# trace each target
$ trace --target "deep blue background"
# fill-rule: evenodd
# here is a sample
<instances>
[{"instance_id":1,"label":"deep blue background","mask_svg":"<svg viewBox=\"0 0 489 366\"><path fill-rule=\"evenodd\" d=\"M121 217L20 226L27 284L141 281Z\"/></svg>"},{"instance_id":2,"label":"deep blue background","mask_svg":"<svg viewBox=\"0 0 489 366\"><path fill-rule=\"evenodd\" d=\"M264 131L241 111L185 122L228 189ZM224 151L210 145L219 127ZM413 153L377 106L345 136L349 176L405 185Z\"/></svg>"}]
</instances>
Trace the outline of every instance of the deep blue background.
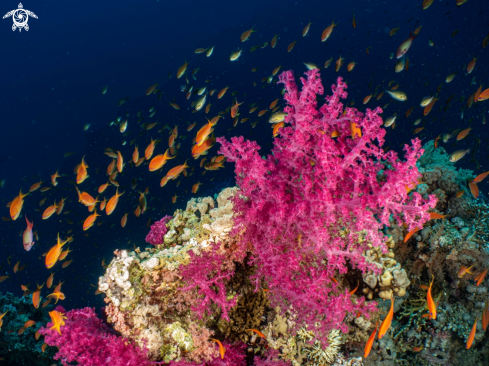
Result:
<instances>
[{"instance_id":1,"label":"deep blue background","mask_svg":"<svg viewBox=\"0 0 489 366\"><path fill-rule=\"evenodd\" d=\"M349 83L349 101L361 110L388 104L383 117L398 113L396 128L388 132L387 145L395 149L412 139L413 121L423 115L419 103L424 96L435 94L437 87L443 83L437 104L421 125L426 129L418 136L426 142L440 134L471 126L473 130L468 138L455 144L454 137L445 146L450 153L460 148L472 147L474 152L457 165L479 172L486 170L488 125L482 125L482 112L488 117L489 101L478 103L467 110L466 101L482 82L489 88L489 48L481 49L482 41L489 31L489 15L486 0L471 0L457 9L455 0L435 1L428 10L421 10L421 1L259 1L233 2L221 0L199 1L89 1L27 1L22 4L40 18L29 18L30 31L12 32L12 18L0 20L1 61L0 100L0 155L7 160L0 164L0 180L6 179L5 187L0 189L1 208L22 189L26 191L39 177L45 180L58 169L68 176L60 179L60 185L43 195L37 192L27 197L24 211L39 231L40 240L31 252L24 252L19 234L26 227L23 217L13 223L0 221L0 274L9 273L12 278L0 284L0 291L12 291L21 296L20 284L44 282L50 273L44 266L41 255L55 243L56 233L73 228L75 237L69 257L75 262L66 269L56 268L55 280L64 279L67 298L63 303L67 308L103 304L100 297L96 299L89 284L95 284L102 273L101 259L109 263L113 249L143 246L148 222L185 206L192 184L199 180L204 183L199 194L213 193L213 183L233 177L232 166L203 176L197 162L190 157L190 143L198 127L190 133L186 133L187 122L205 123L202 113L194 115L180 88L186 81L175 79L176 71L186 60L190 62L188 73L199 66L196 82L190 78L191 84L219 90L229 84L230 89L223 100L212 99L211 117L231 105L233 90L240 102L245 101L241 115L246 118L250 103L258 103L262 110L280 95L281 87L260 82L278 65L300 74L305 70L303 62L313 62L320 66L333 56L333 65L321 72L326 91L339 75ZM151 105L156 105L159 124L178 125L182 148L174 165L188 159L196 171L177 188L174 181L159 189L160 174L149 174L143 166L137 170L127 167L119 181L126 192L116 213L98 219L101 225L82 233L80 224L89 213L77 201L73 186L66 182L74 177L72 169L86 154L90 177L82 188L92 192L106 180L103 172L110 161L102 152L107 147L120 149L128 161L134 146L122 146L123 136L108 123L129 110L131 114L127 142L139 134L135 114L141 109L146 116ZM256 120L256 111L249 121L233 129L230 117L221 120L216 128L216 135L243 135L259 140L262 146L270 147L272 141L270 127L264 115L254 130L249 124ZM394 73L395 60L388 57L419 24L423 28L408 54L410 70ZM386 94L379 102L374 99L366 106L362 105L363 97L387 87L390 80L395 80L410 99L404 103L391 101ZM150 186L149 212L138 219L131 214L126 229L118 224L124 212L132 212L137 204L138 191ZM73 214L42 220L41 213L53 199L59 200L63 196L72 200L64 207ZM158 133L156 127L138 140L141 151L152 137L163 139L157 153L163 153L167 145L168 132ZM279 33L278 46L249 52L250 47L270 40ZM321 44L320 35L333 20L338 23L329 41ZM194 54L195 48L216 45L211 58ZM163 93L161 100L144 93L156 81ZM240 34L254 25L257 31L246 44L240 42ZM18 7L17 1L2 1L0 15ZM229 62L229 53L243 46L243 54L237 62ZM467 76L465 70L473 55L478 58L475 71ZM14 275L11 267L18 261L29 264L24 271ZM338 74L334 70L334 63L340 55L347 60ZM309 21L313 22L308 37L301 37L302 29ZM445 85L445 77L452 72L459 72L452 83ZM129 96L130 102L121 108L117 108L117 100ZM358 66L348 75L345 65L354 60ZM183 108L176 112L167 103L174 99ZM452 105L444 112L445 100L453 93ZM290 54L285 49L294 39L298 42ZM356 15L357 28L353 30L351 22L353 8ZM47 196L47 203L38 212L38 201ZM129 183L136 178L138 182L137 190L130 190ZM415 110L408 119L403 116L413 105ZM67 159L62 155L70 150L77 153ZM395 36L387 34L395 27L401 28ZM171 196L179 195L177 204L171 205ZM9 217L8 209L3 207L0 216ZM480 190L486 194L488 184L484 181ZM86 133L82 127L88 123L92 125ZM427 45L430 38L435 42L434 48ZM109 93L100 94L106 84ZM76 224L67 224L67 216ZM371 45L370 56L364 51ZM5 259L12 255L10 266ZM470 85L474 76L476 85Z\"/></svg>"}]
</instances>

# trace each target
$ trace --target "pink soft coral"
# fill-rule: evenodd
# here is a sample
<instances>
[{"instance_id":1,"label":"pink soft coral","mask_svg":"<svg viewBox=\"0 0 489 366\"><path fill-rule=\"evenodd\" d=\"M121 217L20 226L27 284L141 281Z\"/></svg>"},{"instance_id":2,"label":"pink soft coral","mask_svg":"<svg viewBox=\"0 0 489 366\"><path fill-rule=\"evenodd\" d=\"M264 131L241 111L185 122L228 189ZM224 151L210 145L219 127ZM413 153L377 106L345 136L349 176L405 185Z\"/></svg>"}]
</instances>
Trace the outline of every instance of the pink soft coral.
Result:
<instances>
[{"instance_id":1,"label":"pink soft coral","mask_svg":"<svg viewBox=\"0 0 489 366\"><path fill-rule=\"evenodd\" d=\"M303 86L299 93L292 71L283 72L278 80L285 85L287 106L284 110L288 115L284 121L290 125L282 128L280 137L275 138L272 154L265 159L259 155L260 148L256 142L245 141L243 137L233 137L230 142L223 138L218 139L222 146L219 152L236 164L235 171L240 194L235 196L235 234L245 229L241 245L253 244L253 263L257 269L254 276L257 289L264 279L269 287L269 296L272 306L280 305L285 311L291 304L297 311L296 327L307 325L324 340L331 328L348 329L342 321L347 313L372 310L374 303L366 304L363 298L350 296L348 289L340 290L340 285L331 279L339 273L344 275L350 266L365 272L374 269L362 255L368 244L378 247L384 245L386 239L382 232L391 215L399 224L406 223L410 230L420 226L429 219L428 209L435 205L435 197L425 202L418 193L407 194L417 183L420 176L415 163L423 152L419 139L412 140L412 146L405 146L406 161L400 161L395 151L383 151L385 131L382 127L381 109L367 110L364 114L353 108L344 108L339 99L347 97L346 85L341 78L332 87L333 93L319 109L317 105L318 96L324 93L318 70L307 71L307 79L301 78ZM352 136L352 126L361 128L362 136ZM331 137L334 130L340 135L335 139Z\"/></svg>"},{"instance_id":2,"label":"pink soft coral","mask_svg":"<svg viewBox=\"0 0 489 366\"><path fill-rule=\"evenodd\" d=\"M114 334L114 332L97 317L93 308L87 308L72 310L65 314L67 318L65 321L65 325L61 327L61 335L55 330L48 329L54 324L48 323L47 328L41 328L40 333L45 336L44 342L49 345L58 347L58 351L54 358L61 361L63 365L67 366L75 362L84 366L147 366L151 364L147 359L145 351L132 344L127 340ZM64 309L59 305L55 310L65 313Z\"/></svg>"},{"instance_id":3,"label":"pink soft coral","mask_svg":"<svg viewBox=\"0 0 489 366\"><path fill-rule=\"evenodd\" d=\"M154 222L151 226L150 231L147 235L145 241L146 239L146 242L155 246L164 242L164 236L167 232L167 228L166 225L171 218L171 216L166 215L168 216L164 216L161 220Z\"/></svg>"}]
</instances>

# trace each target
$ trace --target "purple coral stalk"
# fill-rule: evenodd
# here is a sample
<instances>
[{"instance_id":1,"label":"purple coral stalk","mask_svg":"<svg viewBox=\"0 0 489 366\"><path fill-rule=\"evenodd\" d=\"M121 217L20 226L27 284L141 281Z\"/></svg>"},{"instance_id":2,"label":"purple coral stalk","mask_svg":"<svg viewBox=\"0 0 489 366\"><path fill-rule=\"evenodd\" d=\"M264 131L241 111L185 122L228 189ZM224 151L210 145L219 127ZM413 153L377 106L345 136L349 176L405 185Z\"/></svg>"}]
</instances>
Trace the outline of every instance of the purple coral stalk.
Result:
<instances>
[{"instance_id":1,"label":"purple coral stalk","mask_svg":"<svg viewBox=\"0 0 489 366\"><path fill-rule=\"evenodd\" d=\"M45 336L44 342L50 346L58 347L58 351L54 358L61 361L63 365L67 366L76 361L79 365L90 366L149 366L150 362L146 356L146 352L137 346L131 343L125 338L116 336L113 332L102 320L98 318L93 308L87 308L72 310L66 313L66 318L65 325L61 327L61 335L55 330L48 329L54 324L48 322L47 327L40 329L40 333ZM66 311L59 305L56 310L63 313Z\"/></svg>"},{"instance_id":2,"label":"purple coral stalk","mask_svg":"<svg viewBox=\"0 0 489 366\"><path fill-rule=\"evenodd\" d=\"M292 71L286 71L280 75L279 82L284 84L286 92L284 97L288 105L284 110L288 115L285 119L286 125L275 140L272 154L265 159L259 155L260 146L255 142L245 141L243 137L218 138L222 146L219 153L235 164L236 179L241 193L235 196L235 234L246 228L241 240L242 245L253 244L253 256L251 262L257 268L254 277L257 289L263 279L267 282L272 306L280 305L284 312L291 304L297 311L296 327L307 325L327 343L326 336L331 329L340 327L344 331L348 330L343 320L347 313L372 309L374 305L365 303L363 298L352 298L347 289L340 291L340 285L331 280L334 275L347 273L349 265L365 272L373 268L362 255L368 244L378 247L384 246L386 238L381 231L391 216L400 224L405 222L411 230L420 226L429 219L428 209L435 206L436 199L432 195L427 202L417 193L407 193L417 184L420 174L415 164L423 152L419 139L412 140L411 146L405 145L405 161L400 161L395 151L385 152L382 148L386 131L382 128L381 109L366 110L365 115L354 108L344 108L340 100L347 97L345 84L340 77L332 88L333 93L319 109L318 96L324 92L318 70L307 71L307 79L301 78L302 89L299 93ZM354 126L361 128L361 136L351 134ZM333 131L340 135L336 138L331 137Z\"/></svg>"},{"instance_id":3,"label":"purple coral stalk","mask_svg":"<svg viewBox=\"0 0 489 366\"><path fill-rule=\"evenodd\" d=\"M146 242L155 246L164 242L164 236L167 232L167 228L166 225L171 218L171 216L166 215L168 216L164 216L161 220L154 222L151 226L150 231L147 235L145 241L146 239Z\"/></svg>"}]
</instances>

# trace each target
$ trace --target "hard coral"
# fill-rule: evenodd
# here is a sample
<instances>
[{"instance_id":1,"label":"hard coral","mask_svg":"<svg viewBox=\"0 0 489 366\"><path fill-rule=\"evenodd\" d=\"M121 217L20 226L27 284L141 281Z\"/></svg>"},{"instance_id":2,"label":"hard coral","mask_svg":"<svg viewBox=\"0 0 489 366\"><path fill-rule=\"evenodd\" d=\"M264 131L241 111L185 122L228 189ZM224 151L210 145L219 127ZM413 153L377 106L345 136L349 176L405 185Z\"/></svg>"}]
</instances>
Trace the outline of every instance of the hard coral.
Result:
<instances>
[{"instance_id":1,"label":"hard coral","mask_svg":"<svg viewBox=\"0 0 489 366\"><path fill-rule=\"evenodd\" d=\"M256 266L255 285L258 289L263 279L267 282L272 306L281 305L285 309L291 304L298 312L297 328L307 324L326 341L329 331L339 325L346 332L346 325L342 322L346 313L372 309L373 304L367 305L360 297L353 301L348 291L340 291L339 285L330 279L338 273L347 273L348 265L364 271L371 268L362 255L367 242L376 247L383 246L386 238L379 232L383 225L389 225L389 217L393 217L398 223L406 223L411 230L420 226L429 219L428 209L435 205L435 198L431 196L425 201L418 192L408 193L410 187L415 187L420 176L415 163L422 153L420 140L412 140L412 146L405 145L406 161L401 162L394 151L383 151L385 130L381 128L380 108L362 113L353 108L344 108L339 99L347 97L346 84L339 78L323 106L317 108L317 96L324 93L318 70L312 70L307 72L307 79L301 78L303 88L299 93L292 71L283 72L279 79L286 89L285 99L289 105L285 109L287 126L281 129L281 136L275 138L273 152L265 159L259 155L260 146L255 142L245 141L243 137L233 137L230 142L223 138L218 139L222 146L219 153L224 154L229 161L236 163L235 172L240 194L235 196L235 232L245 229L241 242L243 247L251 243L253 247L252 264ZM365 233L366 241L358 242L359 233ZM334 130L340 135L335 139L330 138ZM361 136L351 132L361 128Z\"/></svg>"}]
</instances>

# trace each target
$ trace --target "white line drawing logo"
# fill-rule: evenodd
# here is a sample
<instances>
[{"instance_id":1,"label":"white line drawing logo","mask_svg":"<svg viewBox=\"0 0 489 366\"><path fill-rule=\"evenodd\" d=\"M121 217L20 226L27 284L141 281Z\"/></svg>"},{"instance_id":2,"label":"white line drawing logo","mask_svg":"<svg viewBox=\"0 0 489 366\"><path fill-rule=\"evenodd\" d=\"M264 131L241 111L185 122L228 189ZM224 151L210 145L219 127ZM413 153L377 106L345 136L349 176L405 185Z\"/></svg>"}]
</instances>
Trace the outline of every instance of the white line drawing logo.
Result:
<instances>
[{"instance_id":1,"label":"white line drawing logo","mask_svg":"<svg viewBox=\"0 0 489 366\"><path fill-rule=\"evenodd\" d=\"M18 27L19 31L19 33L23 27L27 32L29 29L29 27L27 23L28 21L29 16L33 17L37 19L39 17L32 12L28 10L23 9L23 7L22 3L19 3L18 8L9 12L3 16L3 19L12 16L13 20L12 30L15 31Z\"/></svg>"}]
</instances>

